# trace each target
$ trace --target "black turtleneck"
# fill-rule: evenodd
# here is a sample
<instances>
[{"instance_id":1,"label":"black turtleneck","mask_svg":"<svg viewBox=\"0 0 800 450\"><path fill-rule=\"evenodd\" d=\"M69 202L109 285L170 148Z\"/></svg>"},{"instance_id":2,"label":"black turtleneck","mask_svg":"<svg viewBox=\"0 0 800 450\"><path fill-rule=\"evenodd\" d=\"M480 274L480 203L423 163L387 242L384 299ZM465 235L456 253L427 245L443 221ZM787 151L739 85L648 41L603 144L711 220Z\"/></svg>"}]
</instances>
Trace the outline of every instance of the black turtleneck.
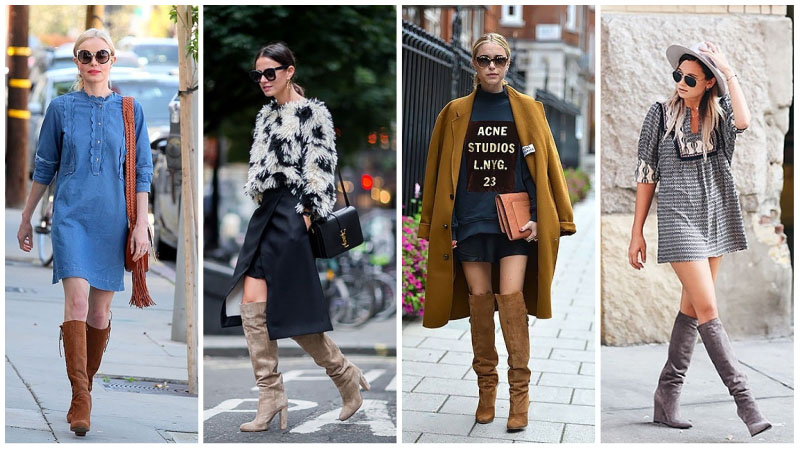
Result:
<instances>
[{"instance_id":1,"label":"black turtleneck","mask_svg":"<svg viewBox=\"0 0 800 450\"><path fill-rule=\"evenodd\" d=\"M537 221L535 185L523 157L506 88L500 93L491 93L484 91L478 85L476 92L464 147L458 181L453 216L454 239L462 241L473 235L480 233L501 233L495 203L495 196L500 193L519 192L528 192L531 200L531 220Z\"/></svg>"}]
</instances>

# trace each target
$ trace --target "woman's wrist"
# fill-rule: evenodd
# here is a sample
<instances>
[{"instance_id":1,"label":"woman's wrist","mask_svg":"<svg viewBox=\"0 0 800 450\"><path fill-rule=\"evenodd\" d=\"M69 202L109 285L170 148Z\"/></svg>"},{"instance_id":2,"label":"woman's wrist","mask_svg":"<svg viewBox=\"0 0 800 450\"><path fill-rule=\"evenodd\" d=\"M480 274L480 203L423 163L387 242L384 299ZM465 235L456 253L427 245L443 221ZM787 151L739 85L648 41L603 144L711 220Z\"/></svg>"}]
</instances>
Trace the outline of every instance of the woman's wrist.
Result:
<instances>
[{"instance_id":1,"label":"woman's wrist","mask_svg":"<svg viewBox=\"0 0 800 450\"><path fill-rule=\"evenodd\" d=\"M32 217L32 213L26 210L23 210L22 215L22 219L23 223L28 222L30 222Z\"/></svg>"}]
</instances>

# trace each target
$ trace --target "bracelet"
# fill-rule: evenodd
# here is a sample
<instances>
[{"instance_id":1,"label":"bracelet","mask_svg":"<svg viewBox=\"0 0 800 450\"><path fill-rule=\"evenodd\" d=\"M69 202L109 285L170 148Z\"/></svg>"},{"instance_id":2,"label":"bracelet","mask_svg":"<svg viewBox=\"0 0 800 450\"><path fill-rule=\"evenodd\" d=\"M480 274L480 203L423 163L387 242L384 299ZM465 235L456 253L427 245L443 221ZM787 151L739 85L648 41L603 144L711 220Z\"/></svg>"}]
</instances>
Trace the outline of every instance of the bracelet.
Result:
<instances>
[{"instance_id":1,"label":"bracelet","mask_svg":"<svg viewBox=\"0 0 800 450\"><path fill-rule=\"evenodd\" d=\"M732 75L731 77L727 78L726 77L726 82L730 82L730 80L734 78L738 78L738 75L736 74Z\"/></svg>"}]
</instances>

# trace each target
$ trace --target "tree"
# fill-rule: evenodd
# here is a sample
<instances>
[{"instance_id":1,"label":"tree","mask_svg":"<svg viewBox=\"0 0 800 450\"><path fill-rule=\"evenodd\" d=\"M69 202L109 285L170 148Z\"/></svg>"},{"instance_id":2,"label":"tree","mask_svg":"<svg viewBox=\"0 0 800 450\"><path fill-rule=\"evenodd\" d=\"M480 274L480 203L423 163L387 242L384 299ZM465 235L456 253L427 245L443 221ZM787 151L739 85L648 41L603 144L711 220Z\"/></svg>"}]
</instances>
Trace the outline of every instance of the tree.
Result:
<instances>
[{"instance_id":1,"label":"tree","mask_svg":"<svg viewBox=\"0 0 800 450\"><path fill-rule=\"evenodd\" d=\"M383 128L389 131L396 115L396 10L394 6L316 6L312 7L262 6L205 6L204 11L204 130L206 135L227 137L230 143L229 160L247 161L255 115L267 100L256 86L247 77L259 48L272 41L283 41L293 50L297 61L295 80L305 89L307 96L318 98L326 103L332 114L335 126L340 132L337 142L340 153L346 153L366 144L368 134Z\"/></svg>"}]
</instances>

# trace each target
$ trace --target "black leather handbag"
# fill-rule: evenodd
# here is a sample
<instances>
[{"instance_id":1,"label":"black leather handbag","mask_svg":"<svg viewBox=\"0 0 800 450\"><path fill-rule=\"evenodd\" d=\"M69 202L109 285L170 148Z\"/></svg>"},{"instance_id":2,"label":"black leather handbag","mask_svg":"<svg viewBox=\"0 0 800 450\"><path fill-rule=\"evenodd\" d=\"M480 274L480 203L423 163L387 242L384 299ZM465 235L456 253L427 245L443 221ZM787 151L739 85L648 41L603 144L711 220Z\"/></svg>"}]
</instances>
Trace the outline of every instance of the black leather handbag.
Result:
<instances>
[{"instance_id":1,"label":"black leather handbag","mask_svg":"<svg viewBox=\"0 0 800 450\"><path fill-rule=\"evenodd\" d=\"M329 216L323 219L319 219L312 223L309 232L312 251L315 258L332 258L363 243L363 236L359 218L356 209L350 205L340 172L338 172L340 183L346 204L345 208L332 212Z\"/></svg>"}]
</instances>

